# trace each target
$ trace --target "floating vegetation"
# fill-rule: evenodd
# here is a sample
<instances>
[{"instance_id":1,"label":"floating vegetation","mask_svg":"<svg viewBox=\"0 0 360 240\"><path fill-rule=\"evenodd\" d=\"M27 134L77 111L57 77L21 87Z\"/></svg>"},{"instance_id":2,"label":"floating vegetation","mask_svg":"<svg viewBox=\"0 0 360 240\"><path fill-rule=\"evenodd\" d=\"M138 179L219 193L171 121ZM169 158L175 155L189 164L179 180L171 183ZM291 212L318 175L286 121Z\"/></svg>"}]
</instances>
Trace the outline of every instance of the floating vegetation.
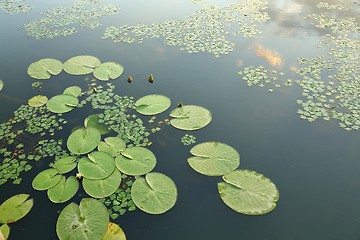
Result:
<instances>
[{"instance_id":1,"label":"floating vegetation","mask_svg":"<svg viewBox=\"0 0 360 240\"><path fill-rule=\"evenodd\" d=\"M210 111L205 108L199 106L193 105L182 105L171 111L170 115L173 119L170 120L170 123L173 127L184 130L197 130L202 128L209 124L211 122L212 118Z\"/></svg>"},{"instance_id":2,"label":"floating vegetation","mask_svg":"<svg viewBox=\"0 0 360 240\"><path fill-rule=\"evenodd\" d=\"M29 99L28 102L29 106L34 107L40 107L44 105L48 102L48 98L46 96L40 95L36 95L38 96L35 96Z\"/></svg>"},{"instance_id":3,"label":"floating vegetation","mask_svg":"<svg viewBox=\"0 0 360 240\"><path fill-rule=\"evenodd\" d=\"M186 146L188 145L195 144L196 142L196 137L192 135L188 134L185 134L181 139L181 143L184 143L182 144Z\"/></svg>"},{"instance_id":4,"label":"floating vegetation","mask_svg":"<svg viewBox=\"0 0 360 240\"><path fill-rule=\"evenodd\" d=\"M269 92L272 92L274 88L279 88L282 86L292 86L293 81L289 79L285 80L283 71L282 73L276 70L270 70L266 68L263 66L250 66L244 68L243 71L239 71L238 74L241 75L243 80L246 81L248 86L252 86L267 87Z\"/></svg>"},{"instance_id":5,"label":"floating vegetation","mask_svg":"<svg viewBox=\"0 0 360 240\"><path fill-rule=\"evenodd\" d=\"M24 0L1 0L0 3L0 9L4 10L6 14L10 14L25 13L29 12L31 10L31 6L28 5L24 3Z\"/></svg>"},{"instance_id":6,"label":"floating vegetation","mask_svg":"<svg viewBox=\"0 0 360 240\"><path fill-rule=\"evenodd\" d=\"M93 56L86 55L82 55L80 56L76 56L69 59L64 63L63 67L65 72L69 74L76 75L85 75L91 73L97 68L101 66L101 61L97 58Z\"/></svg>"},{"instance_id":7,"label":"floating vegetation","mask_svg":"<svg viewBox=\"0 0 360 240\"><path fill-rule=\"evenodd\" d=\"M27 70L28 75L33 78L38 79L48 79L53 75L58 75L62 71L63 65L59 60L48 58L44 58L30 64Z\"/></svg>"},{"instance_id":8,"label":"floating vegetation","mask_svg":"<svg viewBox=\"0 0 360 240\"><path fill-rule=\"evenodd\" d=\"M321 3L316 6L325 11L319 14L313 14L308 17L315 25L319 29L328 31L329 33L322 37L319 47L329 54L319 56L312 59L302 57L298 59L298 63L302 66L297 72L301 77L297 82L303 91L304 100L298 100L297 103L303 107L297 111L301 118L312 122L320 118L326 121L333 119L339 120L339 126L347 131L356 130L360 129L360 110L359 106L360 102L359 98L360 92L360 44L359 40L360 28L355 18L348 17L347 13L350 9L346 4L336 4L332 5L325 3ZM333 13L336 12L336 17Z\"/></svg>"},{"instance_id":9,"label":"floating vegetation","mask_svg":"<svg viewBox=\"0 0 360 240\"><path fill-rule=\"evenodd\" d=\"M56 7L51 9L46 12L46 17L26 24L25 23L24 27L28 35L37 39L44 38L52 39L61 36L68 36L77 32L75 26L78 24L83 27L92 28L97 28L102 24L97 20L104 16L110 16L116 14L120 9L118 5L106 4L108 5L102 4L100 0L95 1L89 0L76 0L72 7Z\"/></svg>"},{"instance_id":10,"label":"floating vegetation","mask_svg":"<svg viewBox=\"0 0 360 240\"><path fill-rule=\"evenodd\" d=\"M266 11L267 7L267 2L258 0L252 2L247 1L227 6L222 8L217 6L210 6L199 10L193 15L184 20L171 20L158 24L144 25L146 24L140 24L132 26L126 25L118 27L112 26L107 28L102 39L110 39L116 42L132 43L135 42L142 43L145 38L164 38L167 45L180 47L180 49L189 53L208 52L218 57L223 54L227 54L233 51L235 44L225 38L229 35L240 35L244 37L255 37L261 32L257 27L256 23L263 23L271 19Z\"/></svg>"},{"instance_id":11,"label":"floating vegetation","mask_svg":"<svg viewBox=\"0 0 360 240\"><path fill-rule=\"evenodd\" d=\"M123 230L117 224L110 222L109 221L108 228L105 234L102 238L102 240L126 240L126 236Z\"/></svg>"},{"instance_id":12,"label":"floating vegetation","mask_svg":"<svg viewBox=\"0 0 360 240\"><path fill-rule=\"evenodd\" d=\"M105 62L107 63L103 63L98 67L94 70L94 75L96 78L97 79L103 81L107 81L110 79L115 79L119 77L120 77L124 70L123 66L120 64L113 62Z\"/></svg>"},{"instance_id":13,"label":"floating vegetation","mask_svg":"<svg viewBox=\"0 0 360 240\"><path fill-rule=\"evenodd\" d=\"M139 99L135 102L136 110L138 112L141 114L146 115L155 115L161 113L165 111L170 107L171 103L170 99L167 97L162 95L152 94L153 95L148 95L143 97Z\"/></svg>"},{"instance_id":14,"label":"floating vegetation","mask_svg":"<svg viewBox=\"0 0 360 240\"><path fill-rule=\"evenodd\" d=\"M33 199L28 199L30 195L26 194L19 194L10 198L3 202L0 206L0 239L8 239L10 232L10 228L8 224L12 224L12 223L16 222L28 214L32 208L34 203Z\"/></svg>"},{"instance_id":15,"label":"floating vegetation","mask_svg":"<svg viewBox=\"0 0 360 240\"><path fill-rule=\"evenodd\" d=\"M2 90L4 86L4 83L1 79L0 81L0 92Z\"/></svg>"}]
</instances>

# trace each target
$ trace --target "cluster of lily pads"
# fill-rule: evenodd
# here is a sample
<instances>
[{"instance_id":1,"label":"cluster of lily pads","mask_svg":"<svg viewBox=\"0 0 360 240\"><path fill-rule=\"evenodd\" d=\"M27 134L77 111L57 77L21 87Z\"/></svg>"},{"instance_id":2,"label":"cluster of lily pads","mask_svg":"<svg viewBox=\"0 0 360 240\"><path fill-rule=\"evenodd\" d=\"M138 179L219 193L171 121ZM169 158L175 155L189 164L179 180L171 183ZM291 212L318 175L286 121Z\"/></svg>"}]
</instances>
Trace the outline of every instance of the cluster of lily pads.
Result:
<instances>
[{"instance_id":1,"label":"cluster of lily pads","mask_svg":"<svg viewBox=\"0 0 360 240\"><path fill-rule=\"evenodd\" d=\"M24 3L24 0L1 0L0 3L0 9L4 10L6 14L10 14L25 13L29 12L31 10L31 6L28 5Z\"/></svg>"},{"instance_id":2,"label":"cluster of lily pads","mask_svg":"<svg viewBox=\"0 0 360 240\"><path fill-rule=\"evenodd\" d=\"M181 144L182 142L184 146L189 145L196 143L196 137L190 134L185 134L181 139Z\"/></svg>"},{"instance_id":3,"label":"cluster of lily pads","mask_svg":"<svg viewBox=\"0 0 360 240\"><path fill-rule=\"evenodd\" d=\"M261 32L257 27L256 23L264 23L270 19L268 13L264 11L267 7L267 2L259 0L249 2L248 1L223 7L213 6L205 7L199 10L193 15L184 20L171 20L158 24L153 24L149 25L143 24L134 25L134 26L125 25L118 27L112 26L107 28L102 39L110 39L116 42L120 42L131 43L135 42L142 43L145 38L165 38L165 43L171 46L177 46L181 49L189 53L208 52L218 57L221 55L226 54L234 50L235 44L226 39L226 35L241 35L244 37L254 37Z\"/></svg>"},{"instance_id":4,"label":"cluster of lily pads","mask_svg":"<svg viewBox=\"0 0 360 240\"><path fill-rule=\"evenodd\" d=\"M77 32L74 24L78 24L83 27L92 28L96 28L101 25L98 19L104 16L110 16L116 14L120 9L118 5L108 4L100 4L101 0L76 0L73 6L67 8L65 7L56 7L51 9L46 12L46 17L31 22L24 25L24 27L28 35L37 39L44 38L52 39L61 36L68 36Z\"/></svg>"}]
</instances>

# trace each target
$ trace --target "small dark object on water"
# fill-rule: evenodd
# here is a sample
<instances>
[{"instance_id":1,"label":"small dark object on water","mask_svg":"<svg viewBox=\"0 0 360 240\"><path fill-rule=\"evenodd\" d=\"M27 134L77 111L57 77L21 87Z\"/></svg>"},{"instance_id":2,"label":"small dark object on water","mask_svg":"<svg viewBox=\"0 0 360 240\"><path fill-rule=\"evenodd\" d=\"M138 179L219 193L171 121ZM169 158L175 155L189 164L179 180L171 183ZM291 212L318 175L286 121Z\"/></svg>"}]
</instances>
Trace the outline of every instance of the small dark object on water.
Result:
<instances>
[{"instance_id":1,"label":"small dark object on water","mask_svg":"<svg viewBox=\"0 0 360 240\"><path fill-rule=\"evenodd\" d=\"M127 81L130 83L131 83L133 79L129 74Z\"/></svg>"},{"instance_id":2,"label":"small dark object on water","mask_svg":"<svg viewBox=\"0 0 360 240\"><path fill-rule=\"evenodd\" d=\"M148 80L150 83L153 83L154 81L153 75L151 74L150 73Z\"/></svg>"},{"instance_id":3,"label":"small dark object on water","mask_svg":"<svg viewBox=\"0 0 360 240\"><path fill-rule=\"evenodd\" d=\"M183 107L183 106L182 102L179 102L177 106L179 108Z\"/></svg>"}]
</instances>

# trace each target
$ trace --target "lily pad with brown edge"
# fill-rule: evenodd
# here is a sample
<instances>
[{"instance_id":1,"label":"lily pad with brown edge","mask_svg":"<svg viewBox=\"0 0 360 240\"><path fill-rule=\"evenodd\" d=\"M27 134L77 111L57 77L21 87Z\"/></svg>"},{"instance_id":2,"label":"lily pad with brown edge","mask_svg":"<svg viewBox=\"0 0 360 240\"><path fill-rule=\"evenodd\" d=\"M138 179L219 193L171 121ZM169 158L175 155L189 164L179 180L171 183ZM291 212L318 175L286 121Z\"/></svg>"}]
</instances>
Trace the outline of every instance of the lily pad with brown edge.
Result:
<instances>
[{"instance_id":1,"label":"lily pad with brown edge","mask_svg":"<svg viewBox=\"0 0 360 240\"><path fill-rule=\"evenodd\" d=\"M43 79L48 79L53 75L59 75L63 68L63 65L61 61L54 59L48 58L44 58L30 64L27 70L28 75L33 78L38 79L45 80Z\"/></svg>"},{"instance_id":2,"label":"lily pad with brown edge","mask_svg":"<svg viewBox=\"0 0 360 240\"><path fill-rule=\"evenodd\" d=\"M4 224L0 226L0 240L4 240L8 239L10 232L10 226L9 228L8 224Z\"/></svg>"},{"instance_id":3,"label":"lily pad with brown edge","mask_svg":"<svg viewBox=\"0 0 360 240\"><path fill-rule=\"evenodd\" d=\"M49 199L54 203L63 203L69 200L75 195L78 190L79 186L79 183L75 176L70 176L70 177L66 179L66 177L62 176L61 180L53 187L47 190L47 194Z\"/></svg>"},{"instance_id":4,"label":"lily pad with brown edge","mask_svg":"<svg viewBox=\"0 0 360 240\"><path fill-rule=\"evenodd\" d=\"M48 98L46 96L40 95L36 95L38 96L35 96L29 99L28 102L29 106L34 107L40 107L44 105L48 102Z\"/></svg>"},{"instance_id":5,"label":"lily pad with brown edge","mask_svg":"<svg viewBox=\"0 0 360 240\"><path fill-rule=\"evenodd\" d=\"M85 55L79 55L81 56L76 56L69 59L64 63L63 67L65 72L66 72L73 75L83 75L91 73L98 67L101 65L101 61L97 58L93 56Z\"/></svg>"},{"instance_id":6,"label":"lily pad with brown edge","mask_svg":"<svg viewBox=\"0 0 360 240\"><path fill-rule=\"evenodd\" d=\"M12 223L17 221L27 215L33 206L34 202L33 199L29 199L30 195L26 194L20 194L13 196L5 201L0 205L0 223L4 224L8 223Z\"/></svg>"},{"instance_id":7,"label":"lily pad with brown edge","mask_svg":"<svg viewBox=\"0 0 360 240\"><path fill-rule=\"evenodd\" d=\"M76 203L71 203L64 208L61 212L57 220L56 227L56 233L60 240L67 240L71 239L78 240L89 240L102 239L106 232L108 227L109 217L108 212L105 206L99 201L95 199L89 198L83 198L80 202L79 207Z\"/></svg>"},{"instance_id":8,"label":"lily pad with brown edge","mask_svg":"<svg viewBox=\"0 0 360 240\"><path fill-rule=\"evenodd\" d=\"M119 225L115 224L116 223L109 222L107 231L102 239L103 240L126 240L126 236L124 232Z\"/></svg>"},{"instance_id":9,"label":"lily pad with brown edge","mask_svg":"<svg viewBox=\"0 0 360 240\"><path fill-rule=\"evenodd\" d=\"M32 183L32 187L36 190L46 190L53 187L54 186L61 180L62 176L63 175L60 175L58 170L53 168L49 168L51 169L47 169L41 172L33 179Z\"/></svg>"}]
</instances>

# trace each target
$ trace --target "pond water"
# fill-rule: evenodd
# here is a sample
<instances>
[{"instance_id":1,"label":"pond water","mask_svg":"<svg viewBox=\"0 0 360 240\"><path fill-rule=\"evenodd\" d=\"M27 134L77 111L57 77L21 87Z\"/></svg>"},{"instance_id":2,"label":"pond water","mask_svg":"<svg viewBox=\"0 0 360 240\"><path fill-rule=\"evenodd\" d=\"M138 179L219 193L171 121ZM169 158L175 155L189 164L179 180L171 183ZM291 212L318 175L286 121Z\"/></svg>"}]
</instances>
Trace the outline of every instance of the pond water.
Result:
<instances>
[{"instance_id":1,"label":"pond water","mask_svg":"<svg viewBox=\"0 0 360 240\"><path fill-rule=\"evenodd\" d=\"M100 26L94 29L81 26L77 23L70 25L78 30L73 35L37 39L27 33L22 25L44 18L47 10L57 6L70 7L74 4L71 0L61 1L28 0L18 3L31 5L30 12L9 14L0 7L0 78L5 84L0 93L1 123L13 117L13 112L39 91L31 86L37 80L30 77L26 70L30 64L43 58L53 58L64 62L71 57L79 55L93 55L103 62L112 61L120 63L124 66L124 74L113 82L115 94L132 96L136 99L149 94L160 94L170 97L172 104L170 109L175 109L178 103L200 105L211 111L212 122L203 129L185 132L166 125L158 132L149 136L153 143L149 148L158 159L154 171L163 173L172 178L177 187L178 197L175 206L166 213L159 215L150 215L139 210L128 212L113 221L123 228L129 240L152 239L228 239L275 240L296 239L360 240L360 135L356 129L345 129L339 126L340 121L331 117L326 121L320 118L312 122L301 118L297 111L303 107L296 100L306 101L305 87L294 80L305 81L296 71L303 67L298 63L298 58L313 59L321 55L328 56L328 48L318 46L322 37L333 33L327 27L323 30L313 24L317 18L308 18L310 14L322 15L327 9L317 7L318 1L310 0L280 0L265 2L267 8L259 11L270 16L261 23L256 16L253 29L260 30L256 36L231 35L238 27L232 21L232 27L221 32L233 49L225 54L210 52L189 53L184 46L171 46L165 40L169 35L150 38L140 36L143 40L127 43L102 38L108 27L143 24L147 26L160 24L170 20L187 20L198 11L213 6L224 8L233 4L245 4L249 8L241 19L254 16L254 1L196 1L186 0L160 1L93 1L95 6L111 3L119 5L120 9L116 14L99 18ZM179 141L186 132L196 137L196 143L215 141L228 144L239 152L241 160L239 169L249 169L265 175L275 183L280 193L276 208L267 214L256 216L243 215L230 209L221 201L216 184L221 181L221 177L208 177L195 172L188 164L189 150L195 145L185 146ZM34 207L26 217L11 225L10 239L57 239L55 228L58 214L69 202L61 204L52 204L44 191L35 191L31 185L32 179L54 159L47 158L35 163L32 170L21 174L22 183L16 186L10 181L0 186L0 203L18 193L29 193L34 200ZM359 77L359 22L360 4L355 1L324 1L330 4L345 3L351 8L346 12L330 10L330 15L336 19L352 16L357 27L351 35L355 40L352 46L353 52L345 52L353 58L351 63L353 82L351 93L339 93L340 97L350 98L358 104L348 111L359 111L360 82ZM66 87L77 85L86 88L85 76L71 76L63 72L42 82L41 94L51 97L61 93ZM280 78L279 86L265 82L263 87L256 83L250 87L239 73L252 66L264 66L268 73ZM65 142L72 128L79 124L92 112L88 109L62 116L69 119L70 125L55 137ZM72 201L77 202L88 195L81 189ZM321 71L321 80L328 83L328 73ZM169 110L160 115L156 121L169 117ZM209 16L204 24L209 28L220 29L219 25L206 25ZM154 83L148 83L149 73L154 75ZM133 82L127 83L127 75L132 75ZM146 124L150 117L141 117ZM198 39L199 28L193 33ZM288 79L292 80L290 86L285 85ZM152 34L155 28L150 28Z\"/></svg>"}]
</instances>

